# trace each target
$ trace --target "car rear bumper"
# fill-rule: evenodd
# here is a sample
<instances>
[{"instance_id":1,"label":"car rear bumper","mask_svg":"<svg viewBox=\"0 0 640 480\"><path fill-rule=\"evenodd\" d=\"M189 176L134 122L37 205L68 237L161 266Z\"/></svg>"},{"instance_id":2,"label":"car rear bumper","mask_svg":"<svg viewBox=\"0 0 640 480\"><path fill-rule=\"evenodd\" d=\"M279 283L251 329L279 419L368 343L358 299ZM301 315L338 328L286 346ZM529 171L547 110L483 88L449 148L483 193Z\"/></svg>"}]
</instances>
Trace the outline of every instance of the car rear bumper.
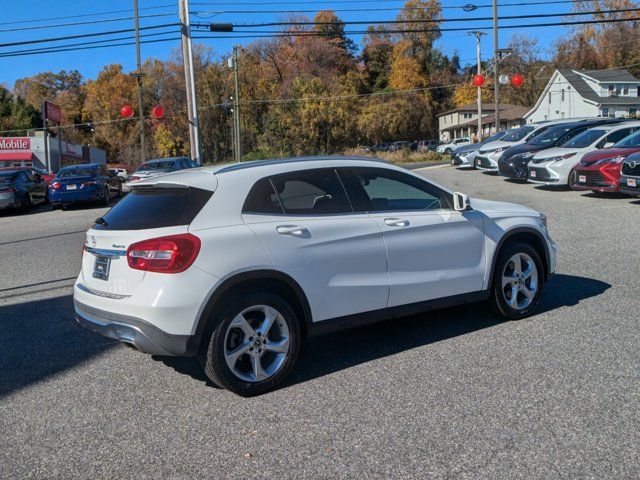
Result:
<instances>
[{"instance_id":1,"label":"car rear bumper","mask_svg":"<svg viewBox=\"0 0 640 480\"><path fill-rule=\"evenodd\" d=\"M5 197L5 196L0 197L0 209L10 208L14 208L18 205L17 200L15 194L9 194L9 195Z\"/></svg>"},{"instance_id":2,"label":"car rear bumper","mask_svg":"<svg viewBox=\"0 0 640 480\"><path fill-rule=\"evenodd\" d=\"M49 201L53 204L68 204L75 203L96 201L101 198L97 189L91 189L62 192L50 189L49 192Z\"/></svg>"},{"instance_id":3,"label":"car rear bumper","mask_svg":"<svg viewBox=\"0 0 640 480\"><path fill-rule=\"evenodd\" d=\"M167 333L155 326L141 319L98 309L74 300L75 314L76 321L83 327L109 338L115 339L144 353L166 356L173 356L196 355L198 343L195 336L187 335L176 335Z\"/></svg>"}]
</instances>

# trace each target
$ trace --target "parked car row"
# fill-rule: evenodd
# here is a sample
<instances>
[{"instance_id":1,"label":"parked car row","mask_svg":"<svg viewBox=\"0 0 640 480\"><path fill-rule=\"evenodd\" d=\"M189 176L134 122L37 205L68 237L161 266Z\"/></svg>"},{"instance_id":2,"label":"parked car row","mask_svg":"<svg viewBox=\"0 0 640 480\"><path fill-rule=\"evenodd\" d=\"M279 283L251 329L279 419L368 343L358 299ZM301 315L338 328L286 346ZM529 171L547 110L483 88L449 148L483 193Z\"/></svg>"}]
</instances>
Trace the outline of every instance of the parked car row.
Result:
<instances>
[{"instance_id":1,"label":"parked car row","mask_svg":"<svg viewBox=\"0 0 640 480\"><path fill-rule=\"evenodd\" d=\"M640 120L604 118L584 119L569 119L531 124L505 132L501 132L480 143L456 149L452 154L451 163L460 168L474 168L488 172L497 173L507 178L552 186L566 186L575 190L590 191L597 193L622 193L640 196Z\"/></svg>"},{"instance_id":2,"label":"parked car row","mask_svg":"<svg viewBox=\"0 0 640 480\"><path fill-rule=\"evenodd\" d=\"M113 198L123 195L131 189L131 184L138 180L145 179L162 174L199 166L189 158L176 157L152 160L146 162L130 175L125 168L109 168L102 164L82 164L64 167L54 175L37 168L27 167L20 167L0 169L0 209L10 209L29 210L32 206L48 202L53 209L65 209L72 205L89 202L110 205Z\"/></svg>"},{"instance_id":3,"label":"parked car row","mask_svg":"<svg viewBox=\"0 0 640 480\"><path fill-rule=\"evenodd\" d=\"M443 143L440 140L434 139L429 140L411 141L399 141L374 145L372 146L365 147L365 151L374 153L377 152L392 152L404 150L421 152L434 151Z\"/></svg>"}]
</instances>

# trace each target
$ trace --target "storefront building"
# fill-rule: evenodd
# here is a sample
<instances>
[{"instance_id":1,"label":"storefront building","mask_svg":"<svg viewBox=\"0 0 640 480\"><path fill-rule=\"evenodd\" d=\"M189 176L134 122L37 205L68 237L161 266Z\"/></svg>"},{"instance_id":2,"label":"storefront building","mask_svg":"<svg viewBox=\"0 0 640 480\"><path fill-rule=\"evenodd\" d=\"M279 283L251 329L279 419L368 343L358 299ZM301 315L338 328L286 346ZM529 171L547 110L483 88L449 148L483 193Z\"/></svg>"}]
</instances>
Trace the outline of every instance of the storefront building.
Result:
<instances>
[{"instance_id":1,"label":"storefront building","mask_svg":"<svg viewBox=\"0 0 640 480\"><path fill-rule=\"evenodd\" d=\"M0 137L0 168L7 167L32 167L49 170L55 173L63 167L68 165L92 163L106 164L106 151L92 147L72 144L64 140L60 142L54 138L48 138L48 148L49 164L47 165L44 137L41 132L30 132L34 135L23 137Z\"/></svg>"}]
</instances>

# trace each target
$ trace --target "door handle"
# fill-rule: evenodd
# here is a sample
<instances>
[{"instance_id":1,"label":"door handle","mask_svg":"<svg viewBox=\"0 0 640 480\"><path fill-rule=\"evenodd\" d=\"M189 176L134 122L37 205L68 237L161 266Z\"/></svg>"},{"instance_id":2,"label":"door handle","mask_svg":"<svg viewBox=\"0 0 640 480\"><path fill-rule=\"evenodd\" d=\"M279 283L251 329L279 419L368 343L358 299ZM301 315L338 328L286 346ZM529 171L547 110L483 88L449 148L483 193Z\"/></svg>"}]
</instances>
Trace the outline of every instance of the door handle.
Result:
<instances>
[{"instance_id":1,"label":"door handle","mask_svg":"<svg viewBox=\"0 0 640 480\"><path fill-rule=\"evenodd\" d=\"M276 230L279 234L284 235L300 237L304 236L309 234L309 230L304 227L292 225L285 225L283 226L277 226Z\"/></svg>"},{"instance_id":2,"label":"door handle","mask_svg":"<svg viewBox=\"0 0 640 480\"><path fill-rule=\"evenodd\" d=\"M398 218L386 218L384 221L386 225L396 227L407 227L411 224L409 220Z\"/></svg>"}]
</instances>

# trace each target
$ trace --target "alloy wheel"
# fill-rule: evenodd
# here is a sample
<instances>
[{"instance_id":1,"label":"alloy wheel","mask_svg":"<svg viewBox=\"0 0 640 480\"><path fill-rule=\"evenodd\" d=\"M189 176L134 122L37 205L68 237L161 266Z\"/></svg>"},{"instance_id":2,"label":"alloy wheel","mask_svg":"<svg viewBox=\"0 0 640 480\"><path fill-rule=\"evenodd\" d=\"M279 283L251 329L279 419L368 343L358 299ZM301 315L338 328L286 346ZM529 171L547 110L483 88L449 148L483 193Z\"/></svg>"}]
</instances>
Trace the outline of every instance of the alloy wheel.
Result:
<instances>
[{"instance_id":1,"label":"alloy wheel","mask_svg":"<svg viewBox=\"0 0 640 480\"><path fill-rule=\"evenodd\" d=\"M268 379L278 372L287 359L290 349L289 328L283 315L275 308L265 305L256 305L245 309L237 315L229 325L225 334L224 347L224 356L228 367L235 376L244 381L253 383Z\"/></svg>"},{"instance_id":2,"label":"alloy wheel","mask_svg":"<svg viewBox=\"0 0 640 480\"><path fill-rule=\"evenodd\" d=\"M515 310L523 310L530 306L534 299L538 290L538 270L535 262L527 253L516 253L507 261L502 273L502 286L501 290L505 300L508 305Z\"/></svg>"}]
</instances>

